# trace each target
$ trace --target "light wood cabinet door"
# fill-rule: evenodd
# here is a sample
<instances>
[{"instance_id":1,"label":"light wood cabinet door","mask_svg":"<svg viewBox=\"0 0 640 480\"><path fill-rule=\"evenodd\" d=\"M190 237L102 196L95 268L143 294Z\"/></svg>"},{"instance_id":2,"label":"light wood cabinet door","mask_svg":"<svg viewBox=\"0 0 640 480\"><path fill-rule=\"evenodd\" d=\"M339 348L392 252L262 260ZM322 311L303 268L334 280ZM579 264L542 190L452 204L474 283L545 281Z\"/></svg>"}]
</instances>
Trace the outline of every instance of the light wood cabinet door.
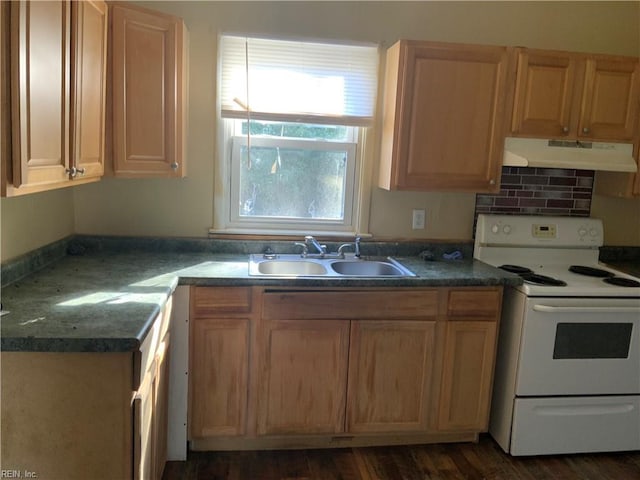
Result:
<instances>
[{"instance_id":1,"label":"light wood cabinet door","mask_svg":"<svg viewBox=\"0 0 640 480\"><path fill-rule=\"evenodd\" d=\"M261 325L259 343L261 350L259 354L257 429L258 435L305 434L332 434L344 432L345 406L348 354L349 320L264 320Z\"/></svg>"},{"instance_id":2,"label":"light wood cabinet door","mask_svg":"<svg viewBox=\"0 0 640 480\"><path fill-rule=\"evenodd\" d=\"M13 175L13 187L47 186L67 181L69 164L70 78L69 72L70 56L70 3L61 1L41 2L20 1L11 4L12 119Z\"/></svg>"},{"instance_id":3,"label":"light wood cabinet door","mask_svg":"<svg viewBox=\"0 0 640 480\"><path fill-rule=\"evenodd\" d=\"M200 438L225 435L231 436L244 435L246 430L250 320L242 318L193 318L191 328L191 360L189 424L190 438Z\"/></svg>"},{"instance_id":4,"label":"light wood cabinet door","mask_svg":"<svg viewBox=\"0 0 640 480\"><path fill-rule=\"evenodd\" d=\"M111 9L112 80L113 98L112 147L114 175L128 177L179 177L184 175L183 141L184 129L185 87L184 24L179 18L140 8L118 4Z\"/></svg>"},{"instance_id":5,"label":"light wood cabinet door","mask_svg":"<svg viewBox=\"0 0 640 480\"><path fill-rule=\"evenodd\" d=\"M634 138L639 106L640 68L637 58L605 55L592 55L569 52L526 49L517 49L516 87L511 128L511 134L515 136L577 140L630 141Z\"/></svg>"},{"instance_id":6,"label":"light wood cabinet door","mask_svg":"<svg viewBox=\"0 0 640 480\"><path fill-rule=\"evenodd\" d=\"M71 142L72 156L72 163L76 168L75 174L83 178L101 177L104 172L105 138L106 74L107 22L107 4L99 0L72 2L72 15L74 55L73 86L74 84L72 128L73 137Z\"/></svg>"},{"instance_id":7,"label":"light wood cabinet door","mask_svg":"<svg viewBox=\"0 0 640 480\"><path fill-rule=\"evenodd\" d=\"M505 103L509 75L507 48L473 45L444 44L425 42L401 41L388 49L384 106L380 177L379 186L386 189L488 192L497 190L503 154Z\"/></svg>"},{"instance_id":8,"label":"light wood cabinet door","mask_svg":"<svg viewBox=\"0 0 640 480\"><path fill-rule=\"evenodd\" d=\"M603 56L592 56L586 60L584 90L582 99L580 120L578 126L578 135L583 137L609 140L630 141L634 138L639 107L640 83L640 64L637 58L633 59L623 57Z\"/></svg>"},{"instance_id":9,"label":"light wood cabinet door","mask_svg":"<svg viewBox=\"0 0 640 480\"><path fill-rule=\"evenodd\" d=\"M443 364L443 370L438 415L438 429L449 431L487 431L495 353L496 322L476 321L453 321L447 323Z\"/></svg>"},{"instance_id":10,"label":"light wood cabinet door","mask_svg":"<svg viewBox=\"0 0 640 480\"><path fill-rule=\"evenodd\" d=\"M418 432L427 430L434 354L435 321L410 321L406 320L378 321L351 321L347 408L347 432L352 433L397 432Z\"/></svg>"},{"instance_id":11,"label":"light wood cabinet door","mask_svg":"<svg viewBox=\"0 0 640 480\"><path fill-rule=\"evenodd\" d=\"M518 135L545 138L550 138L568 136L575 127L571 123L575 89L580 90L580 85L576 86L576 78L582 78L582 70L578 72L580 67L577 57L568 52L547 52L523 49L517 52L517 69L511 132Z\"/></svg>"},{"instance_id":12,"label":"light wood cabinet door","mask_svg":"<svg viewBox=\"0 0 640 480\"><path fill-rule=\"evenodd\" d=\"M7 185L3 190L2 195L17 195L43 191L96 180L103 174L105 137L107 6L102 0L89 0L74 2L16 2L11 4L11 76L12 167L5 172Z\"/></svg>"},{"instance_id":13,"label":"light wood cabinet door","mask_svg":"<svg viewBox=\"0 0 640 480\"><path fill-rule=\"evenodd\" d=\"M154 333L160 332L161 339L154 343L153 355L150 363L142 362L141 369L147 367L134 397L133 408L134 428L133 437L134 441L133 452L133 459L134 465L133 472L135 480L161 480L167 457L167 444L169 385L169 367L170 333L162 334L159 323L163 321L160 315L154 327L158 328ZM170 315L170 303L163 314Z\"/></svg>"}]
</instances>

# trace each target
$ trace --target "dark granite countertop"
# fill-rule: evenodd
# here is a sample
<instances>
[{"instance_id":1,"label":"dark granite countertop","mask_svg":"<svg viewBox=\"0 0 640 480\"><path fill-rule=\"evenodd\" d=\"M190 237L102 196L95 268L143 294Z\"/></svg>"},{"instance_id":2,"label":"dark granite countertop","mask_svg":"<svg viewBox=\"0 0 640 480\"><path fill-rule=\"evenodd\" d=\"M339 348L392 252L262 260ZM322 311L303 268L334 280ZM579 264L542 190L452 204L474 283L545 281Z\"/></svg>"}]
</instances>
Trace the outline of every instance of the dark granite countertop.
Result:
<instances>
[{"instance_id":1,"label":"dark granite countertop","mask_svg":"<svg viewBox=\"0 0 640 480\"><path fill-rule=\"evenodd\" d=\"M600 249L599 261L613 268L634 276L640 277L640 247L604 247Z\"/></svg>"},{"instance_id":2,"label":"dark granite countertop","mask_svg":"<svg viewBox=\"0 0 640 480\"><path fill-rule=\"evenodd\" d=\"M248 256L244 254L213 254L209 252L138 252L121 253L105 251L64 256L40 270L10 284L2 289L2 307L9 313L0 317L0 348L4 351L40 351L117 352L137 350L147 334L153 320L177 285L255 285L288 287L337 286L345 287L470 286L511 285L522 283L520 278L475 260L425 262L416 256L394 257L418 276L410 278L269 278L250 277L248 273Z\"/></svg>"},{"instance_id":3,"label":"dark granite countertop","mask_svg":"<svg viewBox=\"0 0 640 480\"><path fill-rule=\"evenodd\" d=\"M609 261L604 263L609 266L620 271L636 277L640 277L640 261Z\"/></svg>"}]
</instances>

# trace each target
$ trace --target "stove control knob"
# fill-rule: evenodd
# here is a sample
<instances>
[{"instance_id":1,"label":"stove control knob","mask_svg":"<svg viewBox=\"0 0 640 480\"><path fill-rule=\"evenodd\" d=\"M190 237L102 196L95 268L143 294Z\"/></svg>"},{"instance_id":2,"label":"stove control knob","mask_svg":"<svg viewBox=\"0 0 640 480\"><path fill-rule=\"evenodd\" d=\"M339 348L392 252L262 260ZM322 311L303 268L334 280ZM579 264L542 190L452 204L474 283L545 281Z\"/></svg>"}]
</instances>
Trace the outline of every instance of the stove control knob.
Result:
<instances>
[{"instance_id":1,"label":"stove control knob","mask_svg":"<svg viewBox=\"0 0 640 480\"><path fill-rule=\"evenodd\" d=\"M578 234L582 237L584 237L587 233L587 229L584 227L580 227L578 231Z\"/></svg>"},{"instance_id":2,"label":"stove control knob","mask_svg":"<svg viewBox=\"0 0 640 480\"><path fill-rule=\"evenodd\" d=\"M504 225L502 230L504 234L509 235L511 233L512 229L513 228L509 225Z\"/></svg>"},{"instance_id":3,"label":"stove control knob","mask_svg":"<svg viewBox=\"0 0 640 480\"><path fill-rule=\"evenodd\" d=\"M498 234L499 232L499 228L497 224L493 224L491 228L491 232L494 234Z\"/></svg>"},{"instance_id":4,"label":"stove control knob","mask_svg":"<svg viewBox=\"0 0 640 480\"><path fill-rule=\"evenodd\" d=\"M598 234L599 233L597 229L595 228L591 228L589 231L590 236L592 237L596 237Z\"/></svg>"}]
</instances>

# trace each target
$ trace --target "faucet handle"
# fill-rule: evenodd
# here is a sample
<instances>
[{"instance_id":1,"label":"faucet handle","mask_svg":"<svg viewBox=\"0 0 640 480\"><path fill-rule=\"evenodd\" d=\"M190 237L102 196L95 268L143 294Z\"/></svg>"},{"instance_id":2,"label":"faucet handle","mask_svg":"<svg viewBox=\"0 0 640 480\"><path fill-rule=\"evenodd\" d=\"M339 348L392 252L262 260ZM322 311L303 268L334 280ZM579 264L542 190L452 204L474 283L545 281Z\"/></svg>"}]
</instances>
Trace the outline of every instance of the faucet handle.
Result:
<instances>
[{"instance_id":1,"label":"faucet handle","mask_svg":"<svg viewBox=\"0 0 640 480\"><path fill-rule=\"evenodd\" d=\"M344 250L344 249L349 248L354 248L355 250L355 245L350 243L347 243L340 245L337 251L337 252L341 259L345 257Z\"/></svg>"},{"instance_id":2,"label":"faucet handle","mask_svg":"<svg viewBox=\"0 0 640 480\"><path fill-rule=\"evenodd\" d=\"M308 254L308 247L306 243L298 242L294 242L294 246L300 246L302 247L302 251L301 255L302 257L306 257Z\"/></svg>"}]
</instances>

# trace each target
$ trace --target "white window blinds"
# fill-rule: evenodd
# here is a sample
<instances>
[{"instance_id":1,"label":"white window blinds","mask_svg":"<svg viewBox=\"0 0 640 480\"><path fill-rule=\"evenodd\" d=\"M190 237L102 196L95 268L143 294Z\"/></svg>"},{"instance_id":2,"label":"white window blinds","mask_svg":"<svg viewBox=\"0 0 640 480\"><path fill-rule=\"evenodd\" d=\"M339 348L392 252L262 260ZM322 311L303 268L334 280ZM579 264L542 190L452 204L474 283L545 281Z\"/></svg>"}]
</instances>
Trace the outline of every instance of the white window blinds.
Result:
<instances>
[{"instance_id":1,"label":"white window blinds","mask_svg":"<svg viewBox=\"0 0 640 480\"><path fill-rule=\"evenodd\" d=\"M377 46L350 45L270 39L224 35L221 39L220 51L221 59L221 105L223 117L281 121L366 126L372 124L377 86L378 52Z\"/></svg>"}]
</instances>

